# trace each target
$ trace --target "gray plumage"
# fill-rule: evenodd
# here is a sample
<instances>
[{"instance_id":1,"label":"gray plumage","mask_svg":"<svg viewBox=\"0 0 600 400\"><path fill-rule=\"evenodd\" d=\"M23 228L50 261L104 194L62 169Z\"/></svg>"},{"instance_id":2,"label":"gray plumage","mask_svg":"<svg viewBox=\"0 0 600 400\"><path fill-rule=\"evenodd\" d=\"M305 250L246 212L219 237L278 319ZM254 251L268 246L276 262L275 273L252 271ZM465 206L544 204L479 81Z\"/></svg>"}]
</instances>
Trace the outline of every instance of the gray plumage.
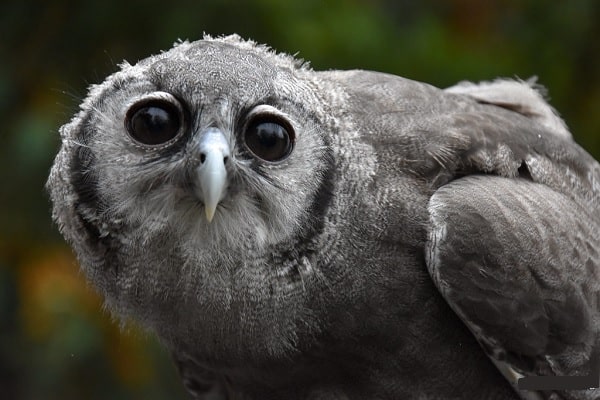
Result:
<instances>
[{"instance_id":1,"label":"gray plumage","mask_svg":"<svg viewBox=\"0 0 600 400\"><path fill-rule=\"evenodd\" d=\"M173 49L122 68L99 85L93 86L79 113L61 129L62 145L48 180L54 219L77 255L85 275L104 297L108 309L123 320L134 319L156 334L172 353L187 388L197 399L596 399L600 390L531 392L516 390L516 377L534 375L586 375L598 359L600 320L600 165L573 141L567 128L531 82L500 80L479 84L462 83L446 90L387 74L364 71L314 71L302 62L233 36L177 44Z\"/></svg>"}]
</instances>

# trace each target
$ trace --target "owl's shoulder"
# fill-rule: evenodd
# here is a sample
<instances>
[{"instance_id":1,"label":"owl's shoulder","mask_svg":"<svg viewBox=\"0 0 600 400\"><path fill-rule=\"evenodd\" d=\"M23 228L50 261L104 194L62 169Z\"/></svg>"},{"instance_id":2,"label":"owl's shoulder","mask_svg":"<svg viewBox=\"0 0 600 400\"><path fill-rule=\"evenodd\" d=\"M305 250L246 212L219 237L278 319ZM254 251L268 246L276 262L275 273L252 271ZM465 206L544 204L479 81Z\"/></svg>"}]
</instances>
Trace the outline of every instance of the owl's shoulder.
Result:
<instances>
[{"instance_id":1,"label":"owl's shoulder","mask_svg":"<svg viewBox=\"0 0 600 400\"><path fill-rule=\"evenodd\" d=\"M526 81L503 79L476 84L464 82L446 89L440 89L428 84L389 74L362 70L330 71L320 73L321 78L338 86L345 96L340 96L340 109L353 120L355 135L371 147L383 172L390 169L428 181L434 189L457 177L475 173L493 174L508 177L520 176L557 187L565 180L563 170L570 169L579 183L572 184L592 188L594 179L600 179L600 172L594 159L574 142L565 124L545 99L543 90L534 80Z\"/></svg>"}]
</instances>

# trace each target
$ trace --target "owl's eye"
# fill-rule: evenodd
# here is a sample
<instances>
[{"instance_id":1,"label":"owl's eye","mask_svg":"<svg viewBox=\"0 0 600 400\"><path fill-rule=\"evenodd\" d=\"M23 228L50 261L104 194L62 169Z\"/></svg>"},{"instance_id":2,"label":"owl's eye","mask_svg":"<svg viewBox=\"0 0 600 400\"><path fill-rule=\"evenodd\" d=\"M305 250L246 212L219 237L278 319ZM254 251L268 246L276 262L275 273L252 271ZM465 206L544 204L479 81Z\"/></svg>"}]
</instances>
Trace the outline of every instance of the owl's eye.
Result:
<instances>
[{"instance_id":1,"label":"owl's eye","mask_svg":"<svg viewBox=\"0 0 600 400\"><path fill-rule=\"evenodd\" d=\"M125 126L130 136L136 141L145 145L157 145L166 143L175 138L180 131L182 124L182 114L180 110L173 102L163 99L147 99L134 104L127 112L125 120Z\"/></svg>"},{"instance_id":2,"label":"owl's eye","mask_svg":"<svg viewBox=\"0 0 600 400\"><path fill-rule=\"evenodd\" d=\"M247 126L244 138L246 146L254 155L263 160L271 162L275 162L283 160L290 154L293 147L295 137L294 132L290 125L284 121L276 117L270 117L256 118Z\"/></svg>"}]
</instances>

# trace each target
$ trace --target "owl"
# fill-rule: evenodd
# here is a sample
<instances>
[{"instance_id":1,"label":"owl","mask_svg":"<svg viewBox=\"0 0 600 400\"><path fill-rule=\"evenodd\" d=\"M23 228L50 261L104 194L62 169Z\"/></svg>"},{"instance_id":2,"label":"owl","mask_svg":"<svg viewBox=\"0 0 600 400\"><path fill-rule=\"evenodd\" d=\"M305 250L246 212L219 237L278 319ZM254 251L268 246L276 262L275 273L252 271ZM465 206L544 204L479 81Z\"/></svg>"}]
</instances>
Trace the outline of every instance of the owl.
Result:
<instances>
[{"instance_id":1,"label":"owl","mask_svg":"<svg viewBox=\"0 0 600 400\"><path fill-rule=\"evenodd\" d=\"M74 118L60 129L62 144L47 182L56 224L73 249L88 280L103 297L108 310L122 321L134 320L157 337L170 353L191 396L197 399L229 400L438 399L598 399L600 390L573 386L574 379L597 378L600 364L600 164L574 142L568 130L535 82L501 79L477 84L462 82L445 90L390 74L365 71L316 71L303 61L234 35L176 44L172 49L122 68L100 84L92 86ZM532 386L520 386L521 379L550 378Z\"/></svg>"}]
</instances>

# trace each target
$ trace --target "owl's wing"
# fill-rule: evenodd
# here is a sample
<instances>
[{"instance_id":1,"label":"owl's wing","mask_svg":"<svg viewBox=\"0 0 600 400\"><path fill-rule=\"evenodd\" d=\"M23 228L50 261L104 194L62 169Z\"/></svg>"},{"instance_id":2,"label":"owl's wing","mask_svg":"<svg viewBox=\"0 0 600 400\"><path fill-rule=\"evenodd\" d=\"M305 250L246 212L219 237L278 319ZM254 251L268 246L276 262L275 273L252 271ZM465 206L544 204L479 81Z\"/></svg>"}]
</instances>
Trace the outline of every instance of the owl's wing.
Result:
<instances>
[{"instance_id":1,"label":"owl's wing","mask_svg":"<svg viewBox=\"0 0 600 400\"><path fill-rule=\"evenodd\" d=\"M348 95L347 101L363 139L375 152L378 164L377 179L387 185L395 183L399 174L416 177L415 185L425 182L419 191L431 193L428 209L429 215L426 255L429 272L442 295L475 336L506 378L516 386L519 376L550 375L594 375L600 364L600 165L573 142L565 125L530 82L498 81L481 85L461 84L443 91L433 87L389 75L354 71L346 73L329 73L332 78L344 82ZM518 391L524 399L562 398L571 399L600 399L600 390L557 392Z\"/></svg>"},{"instance_id":2,"label":"owl's wing","mask_svg":"<svg viewBox=\"0 0 600 400\"><path fill-rule=\"evenodd\" d=\"M517 378L525 375L558 376L590 376L598 373L600 320L600 229L599 218L579 202L544 185L526 180L482 175L472 175L454 181L438 189L429 201L430 221L427 257L429 271L442 295L473 333L487 353L509 380L517 387ZM596 399L600 394L599 389L562 395L567 399ZM554 386L573 383L554 380ZM597 383L598 376L590 381Z\"/></svg>"},{"instance_id":3,"label":"owl's wing","mask_svg":"<svg viewBox=\"0 0 600 400\"><path fill-rule=\"evenodd\" d=\"M514 387L520 387L519 379L525 376L587 377L583 379L558 378L542 381L529 381L531 391L518 390L523 399L555 398L574 399L596 399L600 397L600 389L561 391L598 386L600 366L600 224L598 186L598 164L587 158L567 161L566 148L574 146L565 128L553 114L536 121L546 132L541 139L549 143L562 141L564 152L532 142L523 144L523 166L535 173L521 173L517 176L469 175L451 181L434 192L428 204L430 220L426 258L430 274L442 295L476 337L488 355ZM492 94L483 91L472 97L483 103L494 104L510 109L515 106L499 100ZM510 140L489 135L488 140L494 145L511 147ZM526 136L527 124L508 125L519 129L512 134ZM547 167L536 170L536 162L546 163ZM541 112L530 115L540 118Z\"/></svg>"}]
</instances>

